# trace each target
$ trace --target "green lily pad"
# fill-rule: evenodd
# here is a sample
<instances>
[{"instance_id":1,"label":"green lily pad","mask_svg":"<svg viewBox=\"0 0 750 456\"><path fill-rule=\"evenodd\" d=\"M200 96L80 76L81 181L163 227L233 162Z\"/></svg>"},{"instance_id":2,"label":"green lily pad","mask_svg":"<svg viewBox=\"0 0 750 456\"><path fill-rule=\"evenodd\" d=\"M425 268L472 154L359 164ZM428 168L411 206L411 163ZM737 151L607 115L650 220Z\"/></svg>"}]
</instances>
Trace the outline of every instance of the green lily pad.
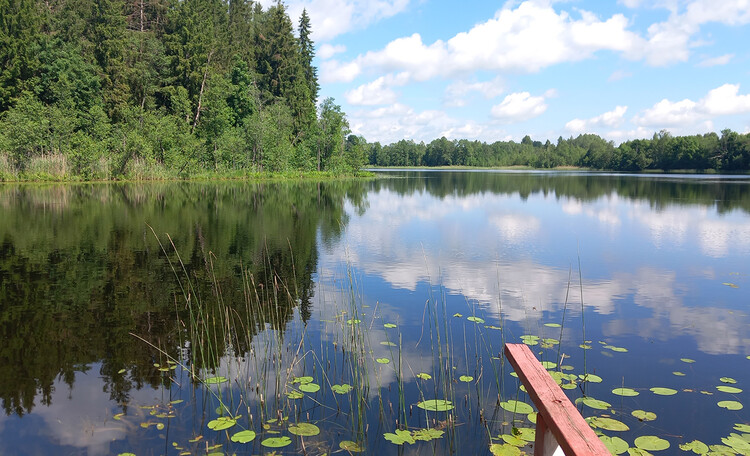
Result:
<instances>
[{"instance_id":1,"label":"green lily pad","mask_svg":"<svg viewBox=\"0 0 750 456\"><path fill-rule=\"evenodd\" d=\"M416 442L412 435L410 431L406 430L396 430L395 433L384 433L384 438L389 441L395 444L400 445L406 443L413 444Z\"/></svg>"},{"instance_id":2,"label":"green lily pad","mask_svg":"<svg viewBox=\"0 0 750 456\"><path fill-rule=\"evenodd\" d=\"M500 436L505 443L518 447L522 447L526 445L528 442L518 437L508 434L504 434Z\"/></svg>"},{"instance_id":3,"label":"green lily pad","mask_svg":"<svg viewBox=\"0 0 750 456\"><path fill-rule=\"evenodd\" d=\"M495 330L501 330L502 328L498 326L492 325L485 325L485 328Z\"/></svg>"},{"instance_id":4,"label":"green lily pad","mask_svg":"<svg viewBox=\"0 0 750 456\"><path fill-rule=\"evenodd\" d=\"M561 326L561 324L555 323L546 323L543 325L548 327L555 328L560 328Z\"/></svg>"},{"instance_id":5,"label":"green lily pad","mask_svg":"<svg viewBox=\"0 0 750 456\"><path fill-rule=\"evenodd\" d=\"M457 313L453 314L453 317L461 318L463 315L460 313Z\"/></svg>"},{"instance_id":6,"label":"green lily pad","mask_svg":"<svg viewBox=\"0 0 750 456\"><path fill-rule=\"evenodd\" d=\"M490 452L495 456L521 456L521 450L517 447L512 445L504 444L491 444L490 447Z\"/></svg>"},{"instance_id":7,"label":"green lily pad","mask_svg":"<svg viewBox=\"0 0 750 456\"><path fill-rule=\"evenodd\" d=\"M629 456L654 456L649 452L645 450L638 448L632 447L627 450Z\"/></svg>"},{"instance_id":8,"label":"green lily pad","mask_svg":"<svg viewBox=\"0 0 750 456\"><path fill-rule=\"evenodd\" d=\"M418 407L428 411L445 411L452 410L454 407L451 401L437 399L423 401L418 403Z\"/></svg>"},{"instance_id":9,"label":"green lily pad","mask_svg":"<svg viewBox=\"0 0 750 456\"><path fill-rule=\"evenodd\" d=\"M485 323L485 320L481 318L473 316L469 317L467 317L467 320L473 322L480 324Z\"/></svg>"},{"instance_id":10,"label":"green lily pad","mask_svg":"<svg viewBox=\"0 0 750 456\"><path fill-rule=\"evenodd\" d=\"M384 324L384 327L387 328L395 328L398 326L396 325L397 324L388 323Z\"/></svg>"},{"instance_id":11,"label":"green lily pad","mask_svg":"<svg viewBox=\"0 0 750 456\"><path fill-rule=\"evenodd\" d=\"M650 388L650 389L654 394L666 396L677 394L677 390L671 389L672 388L656 387L652 387L654 388Z\"/></svg>"},{"instance_id":12,"label":"green lily pad","mask_svg":"<svg viewBox=\"0 0 750 456\"><path fill-rule=\"evenodd\" d=\"M733 433L729 436L721 439L721 442L737 451L742 454L750 454L750 443L741 436L735 433Z\"/></svg>"},{"instance_id":13,"label":"green lily pad","mask_svg":"<svg viewBox=\"0 0 750 456\"><path fill-rule=\"evenodd\" d=\"M292 425L288 427L289 432L295 435L302 436L312 436L319 435L320 431L319 427L313 424L309 423L297 423L296 425Z\"/></svg>"},{"instance_id":14,"label":"green lily pad","mask_svg":"<svg viewBox=\"0 0 750 456\"><path fill-rule=\"evenodd\" d=\"M686 376L686 374L682 372L678 371L676 371L672 372L673 375L678 376Z\"/></svg>"},{"instance_id":15,"label":"green lily pad","mask_svg":"<svg viewBox=\"0 0 750 456\"><path fill-rule=\"evenodd\" d=\"M314 393L320 390L320 386L318 384L314 383L304 383L306 384L301 384L299 387L300 390L309 393Z\"/></svg>"},{"instance_id":16,"label":"green lily pad","mask_svg":"<svg viewBox=\"0 0 750 456\"><path fill-rule=\"evenodd\" d=\"M589 344L579 344L579 348L581 348L585 350L592 349L592 346Z\"/></svg>"},{"instance_id":17,"label":"green lily pad","mask_svg":"<svg viewBox=\"0 0 750 456\"><path fill-rule=\"evenodd\" d=\"M561 342L557 339L551 338L545 338L541 340L543 343L551 345L557 345Z\"/></svg>"},{"instance_id":18,"label":"green lily pad","mask_svg":"<svg viewBox=\"0 0 750 456\"><path fill-rule=\"evenodd\" d=\"M302 377L295 377L293 381L293 383L297 384L297 383L301 384L305 384L313 382L313 377L309 376L304 376Z\"/></svg>"},{"instance_id":19,"label":"green lily pad","mask_svg":"<svg viewBox=\"0 0 750 456\"><path fill-rule=\"evenodd\" d=\"M600 383L602 382L602 378L594 374L580 374L579 377L582 381L586 382L595 383Z\"/></svg>"},{"instance_id":20,"label":"green lily pad","mask_svg":"<svg viewBox=\"0 0 750 456\"><path fill-rule=\"evenodd\" d=\"M630 414L635 417L641 421L651 421L655 420L657 416L656 415L655 413L642 410L635 410Z\"/></svg>"},{"instance_id":21,"label":"green lily pad","mask_svg":"<svg viewBox=\"0 0 750 456\"><path fill-rule=\"evenodd\" d=\"M734 429L740 432L746 433L750 433L750 425L740 423L736 423L734 427Z\"/></svg>"},{"instance_id":22,"label":"green lily pad","mask_svg":"<svg viewBox=\"0 0 750 456\"><path fill-rule=\"evenodd\" d=\"M718 388L716 389L722 392L734 394L738 394L743 392L743 390L739 388L728 386L723 385L715 387Z\"/></svg>"},{"instance_id":23,"label":"green lily pad","mask_svg":"<svg viewBox=\"0 0 750 456\"><path fill-rule=\"evenodd\" d=\"M735 456L736 452L732 448L725 445L709 445L710 452L708 453L712 456Z\"/></svg>"},{"instance_id":24,"label":"green lily pad","mask_svg":"<svg viewBox=\"0 0 750 456\"><path fill-rule=\"evenodd\" d=\"M218 384L228 382L228 379L222 376L217 376L213 377L207 378L204 381L205 384Z\"/></svg>"},{"instance_id":25,"label":"green lily pad","mask_svg":"<svg viewBox=\"0 0 750 456\"><path fill-rule=\"evenodd\" d=\"M544 368L547 369L553 369L557 367L557 364L553 362L547 361L542 361L541 363Z\"/></svg>"},{"instance_id":26,"label":"green lily pad","mask_svg":"<svg viewBox=\"0 0 750 456\"><path fill-rule=\"evenodd\" d=\"M389 341L383 341L379 343L381 345L387 346L394 347L398 345L394 343Z\"/></svg>"},{"instance_id":27,"label":"green lily pad","mask_svg":"<svg viewBox=\"0 0 750 456\"><path fill-rule=\"evenodd\" d=\"M465 375L459 377L459 380L463 382L467 382L467 383L472 381L475 379L471 376Z\"/></svg>"},{"instance_id":28,"label":"green lily pad","mask_svg":"<svg viewBox=\"0 0 750 456\"><path fill-rule=\"evenodd\" d=\"M362 452L364 451L363 447L359 444L356 442L348 440L347 440L340 442L339 447L344 450L347 451L355 453Z\"/></svg>"},{"instance_id":29,"label":"green lily pad","mask_svg":"<svg viewBox=\"0 0 750 456\"><path fill-rule=\"evenodd\" d=\"M230 441L238 443L247 443L255 439L256 435L255 431L249 430L245 430L236 433L231 436Z\"/></svg>"},{"instance_id":30,"label":"green lily pad","mask_svg":"<svg viewBox=\"0 0 750 456\"><path fill-rule=\"evenodd\" d=\"M612 418L604 417L590 417L586 419L593 428L599 428L611 431L624 432L630 429L626 424L618 420Z\"/></svg>"},{"instance_id":31,"label":"green lily pad","mask_svg":"<svg viewBox=\"0 0 750 456\"><path fill-rule=\"evenodd\" d=\"M717 403L717 405L722 408L733 411L740 410L744 407L743 406L740 402L736 401L721 401Z\"/></svg>"},{"instance_id":32,"label":"green lily pad","mask_svg":"<svg viewBox=\"0 0 750 456\"><path fill-rule=\"evenodd\" d=\"M721 377L720 380L722 383L735 384L738 382L734 379L729 377Z\"/></svg>"},{"instance_id":33,"label":"green lily pad","mask_svg":"<svg viewBox=\"0 0 750 456\"><path fill-rule=\"evenodd\" d=\"M357 319L350 319L346 321L347 324L352 325L356 325L361 323L361 320Z\"/></svg>"},{"instance_id":34,"label":"green lily pad","mask_svg":"<svg viewBox=\"0 0 750 456\"><path fill-rule=\"evenodd\" d=\"M412 435L415 440L428 441L440 438L444 435L444 431L436 429L430 428L425 429L421 429L413 431Z\"/></svg>"},{"instance_id":35,"label":"green lily pad","mask_svg":"<svg viewBox=\"0 0 750 456\"><path fill-rule=\"evenodd\" d=\"M536 433L535 429L531 428L513 428L513 434L519 438L528 442L534 442L535 440Z\"/></svg>"},{"instance_id":36,"label":"green lily pad","mask_svg":"<svg viewBox=\"0 0 750 456\"><path fill-rule=\"evenodd\" d=\"M377 363L382 364L388 364L390 363L390 359L386 358L377 358L376 361Z\"/></svg>"},{"instance_id":37,"label":"green lily pad","mask_svg":"<svg viewBox=\"0 0 750 456\"><path fill-rule=\"evenodd\" d=\"M627 452L629 446L627 442L619 437L599 436L599 437L612 454L617 455Z\"/></svg>"},{"instance_id":38,"label":"green lily pad","mask_svg":"<svg viewBox=\"0 0 750 456\"><path fill-rule=\"evenodd\" d=\"M501 407L506 410L513 413L526 414L533 412L533 408L529 404L522 402L514 400L510 400L500 403Z\"/></svg>"},{"instance_id":39,"label":"green lily pad","mask_svg":"<svg viewBox=\"0 0 750 456\"><path fill-rule=\"evenodd\" d=\"M685 363L694 363L695 361L694 359L686 358L681 358L680 360Z\"/></svg>"},{"instance_id":40,"label":"green lily pad","mask_svg":"<svg viewBox=\"0 0 750 456\"><path fill-rule=\"evenodd\" d=\"M421 373L417 374L417 377L423 380L429 380L433 377L429 374L425 373Z\"/></svg>"},{"instance_id":41,"label":"green lily pad","mask_svg":"<svg viewBox=\"0 0 750 456\"><path fill-rule=\"evenodd\" d=\"M350 392L353 388L351 385L347 384L342 384L344 385L332 385L331 388L332 391L337 394L346 394Z\"/></svg>"},{"instance_id":42,"label":"green lily pad","mask_svg":"<svg viewBox=\"0 0 750 456\"><path fill-rule=\"evenodd\" d=\"M698 440L693 440L691 442L679 445L679 448L684 451L691 451L696 454L705 454L709 452L709 447L704 443Z\"/></svg>"},{"instance_id":43,"label":"green lily pad","mask_svg":"<svg viewBox=\"0 0 750 456\"><path fill-rule=\"evenodd\" d=\"M537 412L532 412L527 415L527 419L532 423L536 424L537 420Z\"/></svg>"},{"instance_id":44,"label":"green lily pad","mask_svg":"<svg viewBox=\"0 0 750 456\"><path fill-rule=\"evenodd\" d=\"M217 431L224 430L230 428L236 424L237 420L233 418L227 417L219 417L215 419L210 421L209 421L207 425L209 429Z\"/></svg>"},{"instance_id":45,"label":"green lily pad","mask_svg":"<svg viewBox=\"0 0 750 456\"><path fill-rule=\"evenodd\" d=\"M583 404L587 405L587 406L595 409L604 410L610 408L612 405L604 401L595 399L592 397L586 397L582 399Z\"/></svg>"},{"instance_id":46,"label":"green lily pad","mask_svg":"<svg viewBox=\"0 0 750 456\"><path fill-rule=\"evenodd\" d=\"M666 440L658 437L657 436L645 435L636 438L634 442L636 447L648 451L659 451L667 449L670 447L670 443Z\"/></svg>"},{"instance_id":47,"label":"green lily pad","mask_svg":"<svg viewBox=\"0 0 750 456\"><path fill-rule=\"evenodd\" d=\"M638 396L639 394L638 392L630 388L617 388L612 390L613 394L621 396L628 397Z\"/></svg>"},{"instance_id":48,"label":"green lily pad","mask_svg":"<svg viewBox=\"0 0 750 456\"><path fill-rule=\"evenodd\" d=\"M287 446L292 443L291 438L287 436L282 436L280 437L273 437L264 439L261 443L262 446L270 448L279 448Z\"/></svg>"},{"instance_id":49,"label":"green lily pad","mask_svg":"<svg viewBox=\"0 0 750 456\"><path fill-rule=\"evenodd\" d=\"M302 392L296 391L291 391L287 393L286 393L288 398L291 399L300 399L304 397L304 395Z\"/></svg>"}]
</instances>

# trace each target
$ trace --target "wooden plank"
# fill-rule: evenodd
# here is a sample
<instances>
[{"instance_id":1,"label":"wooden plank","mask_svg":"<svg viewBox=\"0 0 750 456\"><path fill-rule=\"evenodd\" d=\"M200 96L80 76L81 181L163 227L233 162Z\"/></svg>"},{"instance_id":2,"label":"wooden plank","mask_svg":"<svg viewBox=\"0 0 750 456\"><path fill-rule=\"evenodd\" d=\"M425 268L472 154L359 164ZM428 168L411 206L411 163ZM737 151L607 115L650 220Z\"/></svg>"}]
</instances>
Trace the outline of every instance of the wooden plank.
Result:
<instances>
[{"instance_id":1,"label":"wooden plank","mask_svg":"<svg viewBox=\"0 0 750 456\"><path fill-rule=\"evenodd\" d=\"M597 436L575 407L530 350L525 344L506 344L504 349L505 355L518 375L544 421L544 425L551 431L566 456L610 456L610 452Z\"/></svg>"}]
</instances>

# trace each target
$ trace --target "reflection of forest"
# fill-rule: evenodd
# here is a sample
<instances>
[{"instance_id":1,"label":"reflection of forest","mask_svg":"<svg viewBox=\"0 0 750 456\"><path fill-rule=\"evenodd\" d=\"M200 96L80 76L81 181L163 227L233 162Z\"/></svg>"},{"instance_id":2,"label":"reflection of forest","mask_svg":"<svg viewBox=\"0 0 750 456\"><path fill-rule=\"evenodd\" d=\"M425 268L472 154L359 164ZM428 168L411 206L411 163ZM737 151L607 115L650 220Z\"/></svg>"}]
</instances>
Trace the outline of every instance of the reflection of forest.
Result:
<instances>
[{"instance_id":1,"label":"reflection of forest","mask_svg":"<svg viewBox=\"0 0 750 456\"><path fill-rule=\"evenodd\" d=\"M144 337L175 357L185 334L177 322L188 319L185 301L174 273L149 226L153 228L167 248L172 263L178 260L165 233L172 237L193 288L192 299L202 302L209 316L219 300L235 309L253 334L267 323L282 328L290 319L297 304L304 319L309 316L313 274L317 267L319 229L323 240L336 240L347 221L343 207L346 200L359 207L363 206L365 185L360 182L252 184L99 184L47 186L0 186L0 323L0 395L6 414L31 412L37 393L43 402L50 402L53 382L59 377L72 386L75 371L87 370L90 363L101 362L101 377L113 400L126 404L130 390L148 384L158 386L160 375L153 363L161 361L157 351L136 340L130 333ZM247 306L242 282L249 278L263 291L257 296L274 304L274 311L261 321Z\"/></svg>"},{"instance_id":2,"label":"reflection of forest","mask_svg":"<svg viewBox=\"0 0 750 456\"><path fill-rule=\"evenodd\" d=\"M393 171L384 175L403 178L377 181L377 188L386 188L401 194L424 191L441 198L452 195L461 197L479 193L518 194L524 199L536 193L577 199L583 201L592 201L601 197L615 194L622 198L645 201L652 207L658 209L667 205L698 205L716 208L719 214L739 209L750 213L750 180L744 176L730 176L722 180L715 176L687 177L676 175L664 176L575 173L478 172L474 171L456 172L440 172L428 171L403 172Z\"/></svg>"}]
</instances>

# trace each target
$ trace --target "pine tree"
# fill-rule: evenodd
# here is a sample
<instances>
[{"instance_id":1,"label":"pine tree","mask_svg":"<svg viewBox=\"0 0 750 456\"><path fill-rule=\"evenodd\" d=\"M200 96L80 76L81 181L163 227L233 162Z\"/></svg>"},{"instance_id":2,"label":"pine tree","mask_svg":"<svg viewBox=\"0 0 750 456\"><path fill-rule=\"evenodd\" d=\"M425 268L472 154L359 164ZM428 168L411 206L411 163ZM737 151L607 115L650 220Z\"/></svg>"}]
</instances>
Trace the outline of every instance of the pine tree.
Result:
<instances>
[{"instance_id":1,"label":"pine tree","mask_svg":"<svg viewBox=\"0 0 750 456\"><path fill-rule=\"evenodd\" d=\"M306 9L303 9L298 28L299 38L299 43L301 62L306 80L308 84L313 103L317 101L319 90L319 86L317 78L317 68L313 66L314 50L314 44L310 37L311 33L310 17L307 13Z\"/></svg>"},{"instance_id":2,"label":"pine tree","mask_svg":"<svg viewBox=\"0 0 750 456\"><path fill-rule=\"evenodd\" d=\"M0 112L6 111L11 103L11 99L19 95L23 89L27 89L38 63L36 57L41 33L42 17L34 0L0 0Z\"/></svg>"}]
</instances>

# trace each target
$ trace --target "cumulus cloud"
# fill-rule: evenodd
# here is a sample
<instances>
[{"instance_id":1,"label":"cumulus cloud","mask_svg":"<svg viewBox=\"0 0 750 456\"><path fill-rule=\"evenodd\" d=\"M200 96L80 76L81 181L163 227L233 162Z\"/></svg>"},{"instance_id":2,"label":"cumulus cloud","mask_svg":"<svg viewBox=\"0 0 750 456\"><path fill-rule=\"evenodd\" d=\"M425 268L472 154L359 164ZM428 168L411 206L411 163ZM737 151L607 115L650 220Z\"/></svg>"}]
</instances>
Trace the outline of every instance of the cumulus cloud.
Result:
<instances>
[{"instance_id":1,"label":"cumulus cloud","mask_svg":"<svg viewBox=\"0 0 750 456\"><path fill-rule=\"evenodd\" d=\"M335 55L346 51L346 46L342 45L333 45L326 43L318 47L316 54L319 58L323 60L327 60L331 58Z\"/></svg>"},{"instance_id":2,"label":"cumulus cloud","mask_svg":"<svg viewBox=\"0 0 750 456\"><path fill-rule=\"evenodd\" d=\"M502 77L499 76L490 81L478 82L468 82L461 80L449 85L445 91L445 103L447 106L458 107L464 106L468 103L465 98L470 93L475 92L480 94L486 99L496 98L504 92L504 83Z\"/></svg>"},{"instance_id":3,"label":"cumulus cloud","mask_svg":"<svg viewBox=\"0 0 750 456\"><path fill-rule=\"evenodd\" d=\"M506 123L517 122L527 120L538 116L545 112L548 107L543 96L533 96L528 92L511 93L499 104L492 107L491 113L494 118Z\"/></svg>"},{"instance_id":4,"label":"cumulus cloud","mask_svg":"<svg viewBox=\"0 0 750 456\"><path fill-rule=\"evenodd\" d=\"M739 95L739 84L725 84L708 92L706 96L697 102L687 99L674 102L664 99L657 103L651 108L634 117L633 121L636 125L656 127L666 127L694 125L707 120L714 116L750 113L750 94Z\"/></svg>"},{"instance_id":5,"label":"cumulus cloud","mask_svg":"<svg viewBox=\"0 0 750 456\"><path fill-rule=\"evenodd\" d=\"M345 93L345 97L348 102L353 105L382 105L395 103L397 99L397 94L390 88L394 86L401 86L405 84L408 79L404 73L397 75L388 75L380 77L370 83L362 85Z\"/></svg>"},{"instance_id":6,"label":"cumulus cloud","mask_svg":"<svg viewBox=\"0 0 750 456\"><path fill-rule=\"evenodd\" d=\"M614 110L607 112L595 117L586 120L580 119L573 119L566 124L566 129L573 132L582 133L594 129L592 128L603 127L615 128L622 124L624 120L624 116L628 108L627 106L617 106Z\"/></svg>"},{"instance_id":7,"label":"cumulus cloud","mask_svg":"<svg viewBox=\"0 0 750 456\"><path fill-rule=\"evenodd\" d=\"M624 79L632 76L633 74L629 72L622 70L615 70L609 77L607 81L612 82Z\"/></svg>"},{"instance_id":8,"label":"cumulus cloud","mask_svg":"<svg viewBox=\"0 0 750 456\"><path fill-rule=\"evenodd\" d=\"M700 67L709 67L725 65L729 63L734 56L734 54L726 54L721 56L710 58L706 58L697 65Z\"/></svg>"}]
</instances>

